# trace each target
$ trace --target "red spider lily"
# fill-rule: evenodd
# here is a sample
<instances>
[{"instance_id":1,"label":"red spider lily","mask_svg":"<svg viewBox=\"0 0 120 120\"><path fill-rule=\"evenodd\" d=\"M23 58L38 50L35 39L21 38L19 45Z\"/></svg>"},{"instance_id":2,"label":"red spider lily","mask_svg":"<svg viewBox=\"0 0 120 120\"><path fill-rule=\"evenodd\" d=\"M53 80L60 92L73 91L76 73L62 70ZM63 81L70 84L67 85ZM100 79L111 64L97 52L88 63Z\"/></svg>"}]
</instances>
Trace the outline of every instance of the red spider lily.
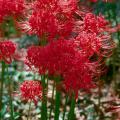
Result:
<instances>
[{"instance_id":1,"label":"red spider lily","mask_svg":"<svg viewBox=\"0 0 120 120\"><path fill-rule=\"evenodd\" d=\"M77 8L77 4L76 0L69 0L65 1L59 0L37 0L33 5L33 11L31 15L29 16L28 21L22 24L23 29L24 29L30 34L36 34L41 37L44 35L48 36L48 37L53 39L57 37L66 37L71 34L71 33L74 23L73 15Z\"/></svg>"},{"instance_id":2,"label":"red spider lily","mask_svg":"<svg viewBox=\"0 0 120 120\"><path fill-rule=\"evenodd\" d=\"M91 57L92 56L95 54L99 54L100 56L100 50L102 45L100 39L96 34L97 33L89 33L88 31L88 33L84 31L78 35L75 40L76 43L81 50L82 50Z\"/></svg>"},{"instance_id":3,"label":"red spider lily","mask_svg":"<svg viewBox=\"0 0 120 120\"><path fill-rule=\"evenodd\" d=\"M73 42L65 40L58 40L57 42L53 42L48 45L44 47L36 47L34 46L29 48L27 52L27 60L29 64L29 65L33 65L37 68L39 68L39 71L42 72L46 72L46 71L50 73L48 74L55 74L59 73L59 74L63 73L64 69L69 69L65 67L69 67L70 69L70 66L66 64L70 64L71 59L74 59L75 53L75 51L73 47L74 46ZM68 57L69 59L64 58L64 57ZM67 63L62 63L62 62L66 62ZM35 53L37 54L34 54Z\"/></svg>"},{"instance_id":4,"label":"red spider lily","mask_svg":"<svg viewBox=\"0 0 120 120\"><path fill-rule=\"evenodd\" d=\"M77 45L79 49L80 49L84 52L90 57L96 54L98 56L102 56L107 57L111 56L112 52L112 50L115 46L114 42L110 39L109 35L99 35L99 36L95 33L93 33L84 31L80 33L79 33L75 40L75 42Z\"/></svg>"},{"instance_id":5,"label":"red spider lily","mask_svg":"<svg viewBox=\"0 0 120 120\"><path fill-rule=\"evenodd\" d=\"M76 50L76 46L73 41L67 40L59 40L55 42L52 42L46 46L44 47L34 47L34 46L28 49L27 54L27 64L28 62L29 66L33 66L38 69L40 73L44 74L48 73L49 75L56 76L60 76L62 77L64 82L63 83L65 86L66 91L73 91L76 95L77 97L78 90L83 89L88 89L93 86L94 86L92 82L92 78L95 74L97 63L91 62L86 56L86 55L81 52ZM37 54L34 54L35 53Z\"/></svg>"},{"instance_id":6,"label":"red spider lily","mask_svg":"<svg viewBox=\"0 0 120 120\"><path fill-rule=\"evenodd\" d=\"M35 104L37 104L38 99L41 99L42 97L42 87L39 81L29 80L25 81L20 85L20 90L21 96L24 100L29 101L29 100L34 101Z\"/></svg>"},{"instance_id":7,"label":"red spider lily","mask_svg":"<svg viewBox=\"0 0 120 120\"><path fill-rule=\"evenodd\" d=\"M84 19L84 26L85 28L84 29L88 31L96 33L99 33L106 30L104 29L107 27L108 23L109 22L105 20L103 16L97 16L97 18L94 14L90 13L87 13Z\"/></svg>"},{"instance_id":8,"label":"red spider lily","mask_svg":"<svg viewBox=\"0 0 120 120\"><path fill-rule=\"evenodd\" d=\"M86 90L88 92L91 90L89 89L95 88L95 83L94 83L92 78L91 75L87 74L85 74L81 77L80 76L77 72L77 74L75 73L76 74L71 73L73 74L67 76L69 77L63 81L63 84L66 92L70 95L74 94L76 99L78 98L78 91L82 89L82 90ZM80 77L80 78L76 78L79 77Z\"/></svg>"},{"instance_id":9,"label":"red spider lily","mask_svg":"<svg viewBox=\"0 0 120 120\"><path fill-rule=\"evenodd\" d=\"M16 48L16 44L11 41L1 41L0 44L0 60L2 60L9 64L12 62L12 59L14 55Z\"/></svg>"},{"instance_id":10,"label":"red spider lily","mask_svg":"<svg viewBox=\"0 0 120 120\"><path fill-rule=\"evenodd\" d=\"M0 0L0 21L2 21L5 17L12 16L18 17L19 16L23 14L25 7L25 1L23 0L13 0L15 1L11 0Z\"/></svg>"},{"instance_id":11,"label":"red spider lily","mask_svg":"<svg viewBox=\"0 0 120 120\"><path fill-rule=\"evenodd\" d=\"M93 81L93 77L95 77L97 75L95 71L96 69L97 64L95 63L90 62L88 59L83 57L83 58L82 57L78 58L74 58L77 59L77 62L72 65L71 67L72 68L67 71L66 72L64 75L64 80L63 82L66 92L70 94L73 92L74 93L76 98L78 97L78 91L82 89L85 90L89 91L90 89L95 87L95 83Z\"/></svg>"},{"instance_id":12,"label":"red spider lily","mask_svg":"<svg viewBox=\"0 0 120 120\"><path fill-rule=\"evenodd\" d=\"M111 40L110 36L110 32L111 28L108 25L108 21L105 20L103 16L99 15L101 16L95 16L95 15L91 13L87 13L83 18L83 19L82 23L81 20L79 25L78 21L79 22L78 20L76 25L75 32L76 34L77 32L77 35L75 39L75 41L78 46L78 48L82 50L90 57L96 54L98 55L96 56L101 56L108 57L112 54L112 50L115 46L114 42Z\"/></svg>"},{"instance_id":13,"label":"red spider lily","mask_svg":"<svg viewBox=\"0 0 120 120\"><path fill-rule=\"evenodd\" d=\"M82 31L88 31L86 32L96 33L98 35L104 32L106 32L110 29L111 29L109 26L109 22L104 18L105 17L101 15L97 16L91 12L86 12L88 13L84 12L82 13L78 11L75 13L79 16L77 17L81 17L81 19L76 19L75 22L74 30L76 30L73 32L78 32L78 33Z\"/></svg>"}]
</instances>

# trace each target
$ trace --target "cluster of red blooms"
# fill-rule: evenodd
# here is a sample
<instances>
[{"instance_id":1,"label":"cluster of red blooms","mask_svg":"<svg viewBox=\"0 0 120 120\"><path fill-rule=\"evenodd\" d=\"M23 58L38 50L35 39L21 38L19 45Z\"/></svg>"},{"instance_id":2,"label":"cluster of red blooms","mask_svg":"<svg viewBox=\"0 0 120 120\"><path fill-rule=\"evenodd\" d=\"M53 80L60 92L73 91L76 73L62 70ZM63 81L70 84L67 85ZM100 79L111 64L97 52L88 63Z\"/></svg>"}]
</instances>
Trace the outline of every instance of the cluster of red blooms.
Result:
<instances>
[{"instance_id":1,"label":"cluster of red blooms","mask_svg":"<svg viewBox=\"0 0 120 120\"><path fill-rule=\"evenodd\" d=\"M36 105L39 98L40 100L42 96L42 91L41 93L42 89L40 82L38 81L28 80L30 81L26 80L28 81L24 81L21 85L20 87L21 97L25 100L30 101L28 100L33 100Z\"/></svg>"},{"instance_id":2,"label":"cluster of red blooms","mask_svg":"<svg viewBox=\"0 0 120 120\"><path fill-rule=\"evenodd\" d=\"M65 0L67 1L59 0L49 0L51 1L45 0L46 1L41 0L37 0L33 5L34 6L33 11L28 20L24 26L27 26L27 32L31 34L37 34L41 39L41 41L44 40L48 41L45 46L33 46L29 48L27 52L26 63L32 68L36 68L40 74L47 74L50 76L61 76L61 82L65 89L69 93L74 92L77 97L79 89L84 89L88 90L95 86L92 79L99 75L100 71L98 70L99 62L99 58L111 55L111 49L115 46L112 46L112 42L107 32L108 28L108 21L105 20L103 16L99 15L98 17L91 13L84 13L84 15L80 16L79 8L77 6L77 0ZM75 17L75 15L79 15L82 19L82 20Z\"/></svg>"},{"instance_id":3,"label":"cluster of red blooms","mask_svg":"<svg viewBox=\"0 0 120 120\"><path fill-rule=\"evenodd\" d=\"M0 62L2 60L9 64L12 62L12 59L16 49L16 44L11 41L7 41L9 40L5 41L1 41L0 44Z\"/></svg>"},{"instance_id":4,"label":"cluster of red blooms","mask_svg":"<svg viewBox=\"0 0 120 120\"><path fill-rule=\"evenodd\" d=\"M0 22L2 22L5 17L7 17L12 16L17 17L22 14L23 14L23 12L25 8L25 1L23 0L0 0Z\"/></svg>"},{"instance_id":5,"label":"cluster of red blooms","mask_svg":"<svg viewBox=\"0 0 120 120\"><path fill-rule=\"evenodd\" d=\"M99 15L101 16L95 16L95 15L91 13L87 13L83 19L83 24L81 24L80 29L78 31L78 35L75 39L75 41L82 51L88 55L88 57L90 57L94 55L95 54L97 54L98 57L104 56L105 57L110 56L112 52L112 48L114 48L114 44L112 40L110 40L110 37L108 32L107 32L109 29L108 25L108 21L105 20L103 16ZM104 34L105 33L107 34Z\"/></svg>"},{"instance_id":6,"label":"cluster of red blooms","mask_svg":"<svg viewBox=\"0 0 120 120\"><path fill-rule=\"evenodd\" d=\"M28 16L25 20L21 25L23 30L30 34L34 34L38 36L42 42L46 42L46 46L33 46L27 49L26 64L28 64L30 68L35 68L41 74L47 74L50 76L56 76L54 77L60 76L60 81L65 89L69 94L74 92L77 97L79 89L82 89L88 90L94 87L93 79L100 75L100 69L99 58L103 58L103 57L111 55L113 46L109 36L108 29L108 23L102 15L96 16L89 12L81 11L78 5L79 4L77 0L36 0L30 3L30 10L28 10ZM17 16L23 14L25 7L25 0L0 0L0 22L7 16ZM33 100L36 104L37 98L41 98L41 94L42 88L39 82L35 81L25 81L20 85L21 96L26 100ZM0 42L0 60L3 60L8 63L11 63L11 59L15 51L15 45L9 41ZM93 1L93 2L97 2L97 0Z\"/></svg>"}]
</instances>

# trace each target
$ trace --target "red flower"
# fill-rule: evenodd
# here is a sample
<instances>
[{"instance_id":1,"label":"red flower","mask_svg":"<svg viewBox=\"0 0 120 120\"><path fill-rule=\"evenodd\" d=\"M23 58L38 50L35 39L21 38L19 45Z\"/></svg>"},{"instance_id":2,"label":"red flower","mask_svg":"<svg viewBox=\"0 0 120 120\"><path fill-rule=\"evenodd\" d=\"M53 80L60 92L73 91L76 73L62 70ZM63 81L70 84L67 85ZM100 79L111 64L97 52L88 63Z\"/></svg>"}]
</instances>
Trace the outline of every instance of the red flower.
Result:
<instances>
[{"instance_id":1,"label":"red flower","mask_svg":"<svg viewBox=\"0 0 120 120\"><path fill-rule=\"evenodd\" d=\"M2 60L9 64L12 62L12 58L15 52L16 48L16 44L11 41L1 41L0 44L0 60Z\"/></svg>"},{"instance_id":2,"label":"red flower","mask_svg":"<svg viewBox=\"0 0 120 120\"><path fill-rule=\"evenodd\" d=\"M32 65L33 66L36 68L38 68L40 73L44 73L44 75L47 71L50 74L62 74L65 70L66 69L70 68L70 62L73 62L70 60L73 60L75 55L75 51L73 46L74 46L73 42L65 40L59 40L55 42L52 42L46 46L44 47L36 47L34 46L29 48L27 52L27 61L30 66ZM34 54L35 53L37 54Z\"/></svg>"},{"instance_id":3,"label":"red flower","mask_svg":"<svg viewBox=\"0 0 120 120\"><path fill-rule=\"evenodd\" d=\"M83 69L81 73L79 73L81 70L77 71L73 71L69 73L68 74L65 78L65 81L64 79L63 84L67 93L71 95L72 94L74 93L75 94L75 98L78 98L78 91L82 89L83 90L90 91L91 88L95 88L95 83L93 82L93 78L92 77L89 73L89 70L86 71L84 70ZM86 72L88 73L85 73Z\"/></svg>"},{"instance_id":4,"label":"red flower","mask_svg":"<svg viewBox=\"0 0 120 120\"><path fill-rule=\"evenodd\" d=\"M74 93L77 98L78 92L78 91L82 89L85 90L89 91L90 89L95 87L95 85L93 81L93 78L96 77L98 77L96 76L100 74L97 73L97 69L98 63L96 62L91 62L87 57L82 55L83 54L79 54L76 56L75 57L73 61L73 64L69 65L71 66L70 70L69 68L64 75L64 79L63 83L67 92L70 94L70 93Z\"/></svg>"},{"instance_id":5,"label":"red flower","mask_svg":"<svg viewBox=\"0 0 120 120\"><path fill-rule=\"evenodd\" d=\"M23 14L25 6L25 4L24 0L0 0L0 21L2 21L5 17L10 16L14 16L18 17L18 16Z\"/></svg>"},{"instance_id":6,"label":"red flower","mask_svg":"<svg viewBox=\"0 0 120 120\"><path fill-rule=\"evenodd\" d=\"M77 96L78 91L81 89L85 89L89 90L89 88L93 87L92 79L96 72L95 73L97 66L97 62L91 62L85 54L80 50L76 49L76 46L72 40L57 40L59 41L52 42L46 46L44 47L30 47L27 52L27 64L28 62L29 66L33 66L38 69L40 74L46 74L54 76L61 76L62 80L63 78L63 83L67 92L74 92Z\"/></svg>"},{"instance_id":7,"label":"red flower","mask_svg":"<svg viewBox=\"0 0 120 120\"><path fill-rule=\"evenodd\" d=\"M34 101L35 105L36 104L38 99L41 99L42 95L42 87L39 81L36 81L30 80L28 81L24 81L20 86L20 90L21 96L24 100L28 101L29 100Z\"/></svg>"},{"instance_id":8,"label":"red flower","mask_svg":"<svg viewBox=\"0 0 120 120\"><path fill-rule=\"evenodd\" d=\"M105 31L106 26L107 28L108 23L109 22L105 20L103 16L97 16L97 18L94 14L90 13L87 13L84 19L84 26L85 28L84 29L88 31L97 33L98 34L100 32Z\"/></svg>"},{"instance_id":9,"label":"red flower","mask_svg":"<svg viewBox=\"0 0 120 120\"><path fill-rule=\"evenodd\" d=\"M83 18L83 22L80 21L80 26L78 23L78 26L76 25L77 30L75 31L76 35L75 38L75 42L80 50L81 50L85 53L90 57L92 57L94 55L105 57L109 57L112 53L112 50L115 46L114 42L111 40L109 32L111 29L112 28L108 27L108 23L104 18L104 17L100 15L101 16L95 16L95 15L91 13L87 13Z\"/></svg>"},{"instance_id":10,"label":"red flower","mask_svg":"<svg viewBox=\"0 0 120 120\"><path fill-rule=\"evenodd\" d=\"M91 57L92 56L95 54L101 55L100 54L100 49L102 48L101 39L95 34L97 33L89 33L88 31L88 33L84 31L80 33L79 34L76 38L75 41L79 48L80 49L84 52L89 56Z\"/></svg>"},{"instance_id":11,"label":"red flower","mask_svg":"<svg viewBox=\"0 0 120 120\"><path fill-rule=\"evenodd\" d=\"M24 29L30 34L36 34L41 37L45 35L50 39L52 38L52 40L59 37L68 37L71 33L74 24L74 20L73 15L77 8L77 4L76 0L69 0L65 1L57 0L38 0L34 3L33 7L33 11L31 15L29 16L28 21L23 24L22 25L23 29Z\"/></svg>"},{"instance_id":12,"label":"red flower","mask_svg":"<svg viewBox=\"0 0 120 120\"><path fill-rule=\"evenodd\" d=\"M90 57L94 56L92 55L97 55L98 57L102 56L103 57L107 57L111 56L112 52L112 50L115 46L114 42L110 39L110 36L106 34L107 35L102 34L104 35L99 35L101 34L97 35L98 34L94 33L84 31L80 33L79 34L76 38L75 41L76 45L77 43L78 48L82 50L84 53Z\"/></svg>"}]
</instances>

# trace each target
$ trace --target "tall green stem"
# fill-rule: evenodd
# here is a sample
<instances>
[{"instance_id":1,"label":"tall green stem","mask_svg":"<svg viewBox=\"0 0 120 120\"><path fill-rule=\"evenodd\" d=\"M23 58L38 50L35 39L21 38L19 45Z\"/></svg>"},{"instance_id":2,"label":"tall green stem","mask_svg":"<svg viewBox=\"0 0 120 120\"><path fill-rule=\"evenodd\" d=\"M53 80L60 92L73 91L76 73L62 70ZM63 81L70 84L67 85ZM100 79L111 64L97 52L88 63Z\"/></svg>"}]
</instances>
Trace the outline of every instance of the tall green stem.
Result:
<instances>
[{"instance_id":1,"label":"tall green stem","mask_svg":"<svg viewBox=\"0 0 120 120\"><path fill-rule=\"evenodd\" d=\"M41 115L41 120L47 120L47 102L46 91L46 87L45 76L43 76L45 75L41 76L41 79L43 88L42 101Z\"/></svg>"},{"instance_id":2,"label":"tall green stem","mask_svg":"<svg viewBox=\"0 0 120 120\"><path fill-rule=\"evenodd\" d=\"M72 99L70 109L68 116L68 120L75 120L75 116L74 112L75 106L75 99L73 95Z\"/></svg>"},{"instance_id":3,"label":"tall green stem","mask_svg":"<svg viewBox=\"0 0 120 120\"><path fill-rule=\"evenodd\" d=\"M69 96L66 96L65 101L64 109L63 114L63 119L62 120L66 119L65 118L66 108L68 97Z\"/></svg>"},{"instance_id":4,"label":"tall green stem","mask_svg":"<svg viewBox=\"0 0 120 120\"><path fill-rule=\"evenodd\" d=\"M11 113L10 111L11 117L11 118L9 119L14 120L14 110L12 100L12 94L10 93L12 93L11 89L11 85L9 83L9 93L10 99L9 97L10 100L9 101Z\"/></svg>"},{"instance_id":5,"label":"tall green stem","mask_svg":"<svg viewBox=\"0 0 120 120\"><path fill-rule=\"evenodd\" d=\"M60 105L60 97L61 95L59 91L56 91L55 104L55 115L54 120L59 120L59 116L60 110L59 111Z\"/></svg>"},{"instance_id":6,"label":"tall green stem","mask_svg":"<svg viewBox=\"0 0 120 120\"><path fill-rule=\"evenodd\" d=\"M61 98L60 100L61 95L59 91L57 89L56 87L56 89L55 102L55 108L54 115L55 113L54 120L59 120L60 106ZM56 82L55 86L57 87L57 85L60 81L60 78L58 77L55 78L55 84Z\"/></svg>"},{"instance_id":7,"label":"tall green stem","mask_svg":"<svg viewBox=\"0 0 120 120\"><path fill-rule=\"evenodd\" d=\"M55 81L53 84L52 95L52 99L51 97L52 100L50 101L53 101L54 97L55 85ZM51 115L53 107L53 104L51 102L50 110L49 119L51 119Z\"/></svg>"},{"instance_id":8,"label":"tall green stem","mask_svg":"<svg viewBox=\"0 0 120 120\"><path fill-rule=\"evenodd\" d=\"M14 120L14 109L12 101L12 86L13 88L12 84L12 80L11 80L9 75L8 66L7 67L8 81L9 85L8 86L9 90L8 88L9 98L10 111L11 110L10 112L11 116L10 115L10 120Z\"/></svg>"},{"instance_id":9,"label":"tall green stem","mask_svg":"<svg viewBox=\"0 0 120 120\"><path fill-rule=\"evenodd\" d=\"M0 91L0 111L2 111L2 103L3 90L4 79L5 71L5 62L2 61L2 67L1 78L1 82L0 86L1 84ZM2 112L1 112L0 116L0 120L2 120Z\"/></svg>"}]
</instances>

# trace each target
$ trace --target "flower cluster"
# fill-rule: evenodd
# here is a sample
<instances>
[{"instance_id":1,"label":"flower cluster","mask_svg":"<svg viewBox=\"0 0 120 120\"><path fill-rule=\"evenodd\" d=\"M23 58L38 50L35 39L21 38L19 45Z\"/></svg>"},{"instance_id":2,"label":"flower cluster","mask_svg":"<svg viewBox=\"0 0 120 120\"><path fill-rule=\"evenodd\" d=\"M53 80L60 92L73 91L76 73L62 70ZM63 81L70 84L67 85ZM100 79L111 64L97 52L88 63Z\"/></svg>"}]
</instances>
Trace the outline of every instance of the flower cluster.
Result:
<instances>
[{"instance_id":1,"label":"flower cluster","mask_svg":"<svg viewBox=\"0 0 120 120\"><path fill-rule=\"evenodd\" d=\"M9 64L12 62L12 58L15 52L16 48L16 44L11 41L7 40L8 41L1 41L0 44L0 60L2 60Z\"/></svg>"},{"instance_id":2,"label":"flower cluster","mask_svg":"<svg viewBox=\"0 0 120 120\"><path fill-rule=\"evenodd\" d=\"M16 17L21 15L21 13L22 15L25 8L25 1L23 0L0 0L0 22L2 22L2 21L5 17L14 16Z\"/></svg>"},{"instance_id":3,"label":"flower cluster","mask_svg":"<svg viewBox=\"0 0 120 120\"><path fill-rule=\"evenodd\" d=\"M28 33L37 35L40 37L41 41L48 40L45 46L32 46L28 49L26 59L26 64L28 64L30 68L34 68L41 74L47 74L50 76L60 76L60 81L65 89L67 93L75 93L76 97L78 95L78 91L81 89L89 90L89 89L94 87L93 79L99 77L102 69L102 58L111 56L112 50L114 45L111 39L110 39L108 23L102 15L97 16L90 12L82 11L84 12L79 12L79 8L77 5L77 0L68 0L64 1L60 0L36 0L33 5L32 13L28 19L29 20L23 24L27 27Z\"/></svg>"},{"instance_id":4,"label":"flower cluster","mask_svg":"<svg viewBox=\"0 0 120 120\"><path fill-rule=\"evenodd\" d=\"M20 88L21 96L24 100L29 101L29 100L34 101L35 105L37 103L38 99L41 99L42 95L42 87L39 81L30 80L28 81L29 80L25 81L20 85Z\"/></svg>"},{"instance_id":5,"label":"flower cluster","mask_svg":"<svg viewBox=\"0 0 120 120\"><path fill-rule=\"evenodd\" d=\"M103 16L99 15L101 16L95 16L95 15L91 13L87 13L84 18L83 20L83 24L81 26L79 30L78 28L78 34L75 39L75 41L79 48L84 52L90 57L92 57L95 53L98 56L102 56L106 57L111 55L112 52L112 48L116 47L115 46L115 45L111 39L110 40L110 36L108 32L107 31L111 29L108 26L108 21L105 20Z\"/></svg>"}]
</instances>

